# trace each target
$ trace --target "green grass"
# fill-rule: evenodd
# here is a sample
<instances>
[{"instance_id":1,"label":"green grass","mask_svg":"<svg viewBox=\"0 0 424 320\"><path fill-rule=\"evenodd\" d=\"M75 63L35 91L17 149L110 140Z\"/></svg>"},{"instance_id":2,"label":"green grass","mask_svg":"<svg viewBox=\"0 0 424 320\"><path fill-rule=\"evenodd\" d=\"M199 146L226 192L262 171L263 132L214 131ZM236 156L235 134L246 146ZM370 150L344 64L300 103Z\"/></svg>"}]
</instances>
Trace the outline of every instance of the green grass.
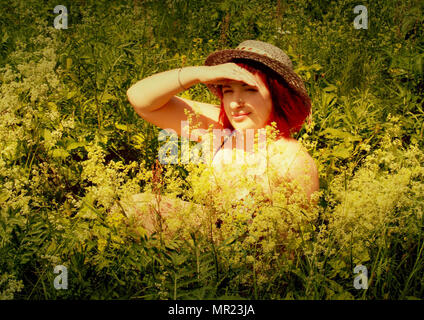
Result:
<instances>
[{"instance_id":1,"label":"green grass","mask_svg":"<svg viewBox=\"0 0 424 320\"><path fill-rule=\"evenodd\" d=\"M53 26L55 1L15 1L0 7L0 238L0 299L400 299L423 298L423 185L424 76L423 7L420 1L365 1L370 17L368 30L354 30L353 25L355 2L300 1L295 4L282 1L81 1L63 2L69 13L68 30L56 30ZM224 230L222 241L212 240L207 230L215 225L205 223L203 232L188 232L185 237L164 238L159 234L151 238L142 237L139 226L122 210L114 210L128 194L138 193L160 182L159 187L213 207L210 196L192 193L203 189L202 181L190 181L185 166L166 166L163 181L152 181L151 172L157 158L159 129L139 118L126 99L126 90L135 82L154 73L187 65L200 65L211 51L235 46L244 39L258 39L278 45L290 55L298 72L304 80L313 102L313 122L294 136L302 141L318 164L321 194L317 211L302 216L295 207L285 207L284 219L296 230L282 243L287 251L276 251L272 244L278 237L272 234L254 242L238 236L249 229L251 234L265 234L265 226L247 227L240 217L239 225ZM69 289L54 289L54 266L61 264L68 268ZM367 291L353 288L355 265L367 266L369 285ZM197 85L184 94L200 101L216 101L204 85ZM281 228L288 227L272 216L274 208L265 206L264 220Z\"/></svg>"}]
</instances>

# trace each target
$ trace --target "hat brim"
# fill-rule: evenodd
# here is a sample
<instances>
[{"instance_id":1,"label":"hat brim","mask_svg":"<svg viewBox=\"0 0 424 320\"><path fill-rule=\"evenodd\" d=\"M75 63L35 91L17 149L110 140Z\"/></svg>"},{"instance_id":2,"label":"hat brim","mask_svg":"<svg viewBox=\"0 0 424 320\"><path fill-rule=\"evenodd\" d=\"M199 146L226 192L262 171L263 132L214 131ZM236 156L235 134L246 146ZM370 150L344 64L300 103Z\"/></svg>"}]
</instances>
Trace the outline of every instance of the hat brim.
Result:
<instances>
[{"instance_id":1,"label":"hat brim","mask_svg":"<svg viewBox=\"0 0 424 320\"><path fill-rule=\"evenodd\" d=\"M233 62L238 59L245 59L259 62L272 70L282 78L289 87L303 99L305 104L308 104L310 100L302 80L292 69L278 61L267 56L253 52L235 49L227 49L212 53L206 58L205 63L206 66L210 66ZM218 92L218 85L207 84L208 88L217 96L219 97Z\"/></svg>"}]
</instances>

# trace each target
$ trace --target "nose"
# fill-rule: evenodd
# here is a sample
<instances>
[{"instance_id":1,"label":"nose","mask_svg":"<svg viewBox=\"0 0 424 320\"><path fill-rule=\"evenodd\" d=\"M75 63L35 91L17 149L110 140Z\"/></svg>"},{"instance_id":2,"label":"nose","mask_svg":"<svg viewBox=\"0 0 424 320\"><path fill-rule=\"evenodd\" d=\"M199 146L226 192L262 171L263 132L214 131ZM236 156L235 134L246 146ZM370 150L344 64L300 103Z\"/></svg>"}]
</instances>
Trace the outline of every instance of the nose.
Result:
<instances>
[{"instance_id":1,"label":"nose","mask_svg":"<svg viewBox=\"0 0 424 320\"><path fill-rule=\"evenodd\" d=\"M230 106L232 109L236 109L240 107L243 107L245 102L241 96L240 92L234 92L233 98L231 102L230 101Z\"/></svg>"},{"instance_id":2,"label":"nose","mask_svg":"<svg viewBox=\"0 0 424 320\"><path fill-rule=\"evenodd\" d=\"M231 109L237 109L244 106L244 102L243 102L240 100L235 100L231 102L230 105Z\"/></svg>"}]
</instances>

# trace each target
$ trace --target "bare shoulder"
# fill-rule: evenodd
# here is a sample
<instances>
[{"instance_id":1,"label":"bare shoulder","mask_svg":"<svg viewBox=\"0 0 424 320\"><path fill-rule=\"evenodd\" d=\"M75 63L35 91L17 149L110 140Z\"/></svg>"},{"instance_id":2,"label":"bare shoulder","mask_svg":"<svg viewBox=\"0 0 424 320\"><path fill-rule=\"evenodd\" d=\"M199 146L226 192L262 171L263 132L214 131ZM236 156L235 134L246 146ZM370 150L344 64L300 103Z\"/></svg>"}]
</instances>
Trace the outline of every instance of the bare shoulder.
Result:
<instances>
[{"instance_id":1,"label":"bare shoulder","mask_svg":"<svg viewBox=\"0 0 424 320\"><path fill-rule=\"evenodd\" d=\"M275 140L273 143L274 146L280 149L293 148L293 147L301 145L299 141L293 138L282 138Z\"/></svg>"},{"instance_id":2,"label":"bare shoulder","mask_svg":"<svg viewBox=\"0 0 424 320\"><path fill-rule=\"evenodd\" d=\"M277 159L284 159L280 163L282 176L290 181L296 180L305 190L308 196L319 189L319 176L317 166L314 160L304 146L297 140L292 138L280 139L274 142L274 151L278 153Z\"/></svg>"},{"instance_id":3,"label":"bare shoulder","mask_svg":"<svg viewBox=\"0 0 424 320\"><path fill-rule=\"evenodd\" d=\"M272 143L271 148L272 156L286 159L292 158L299 154L305 156L305 157L309 155L309 154L303 146L299 141L293 138L284 138L276 140Z\"/></svg>"}]
</instances>

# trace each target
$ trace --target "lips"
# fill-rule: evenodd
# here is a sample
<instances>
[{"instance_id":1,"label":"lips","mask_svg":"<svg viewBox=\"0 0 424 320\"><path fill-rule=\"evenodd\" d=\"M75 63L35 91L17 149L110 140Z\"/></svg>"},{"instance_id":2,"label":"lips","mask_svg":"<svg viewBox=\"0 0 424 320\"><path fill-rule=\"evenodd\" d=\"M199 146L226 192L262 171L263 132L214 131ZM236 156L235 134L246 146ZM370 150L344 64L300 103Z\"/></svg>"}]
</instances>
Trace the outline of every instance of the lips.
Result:
<instances>
[{"instance_id":1,"label":"lips","mask_svg":"<svg viewBox=\"0 0 424 320\"><path fill-rule=\"evenodd\" d=\"M241 121L247 117L250 113L251 112L246 112L248 113L242 113L236 114L232 116L234 121Z\"/></svg>"},{"instance_id":2,"label":"lips","mask_svg":"<svg viewBox=\"0 0 424 320\"><path fill-rule=\"evenodd\" d=\"M235 114L232 116L239 116L246 115L250 114L250 112L246 112L244 113Z\"/></svg>"}]
</instances>

